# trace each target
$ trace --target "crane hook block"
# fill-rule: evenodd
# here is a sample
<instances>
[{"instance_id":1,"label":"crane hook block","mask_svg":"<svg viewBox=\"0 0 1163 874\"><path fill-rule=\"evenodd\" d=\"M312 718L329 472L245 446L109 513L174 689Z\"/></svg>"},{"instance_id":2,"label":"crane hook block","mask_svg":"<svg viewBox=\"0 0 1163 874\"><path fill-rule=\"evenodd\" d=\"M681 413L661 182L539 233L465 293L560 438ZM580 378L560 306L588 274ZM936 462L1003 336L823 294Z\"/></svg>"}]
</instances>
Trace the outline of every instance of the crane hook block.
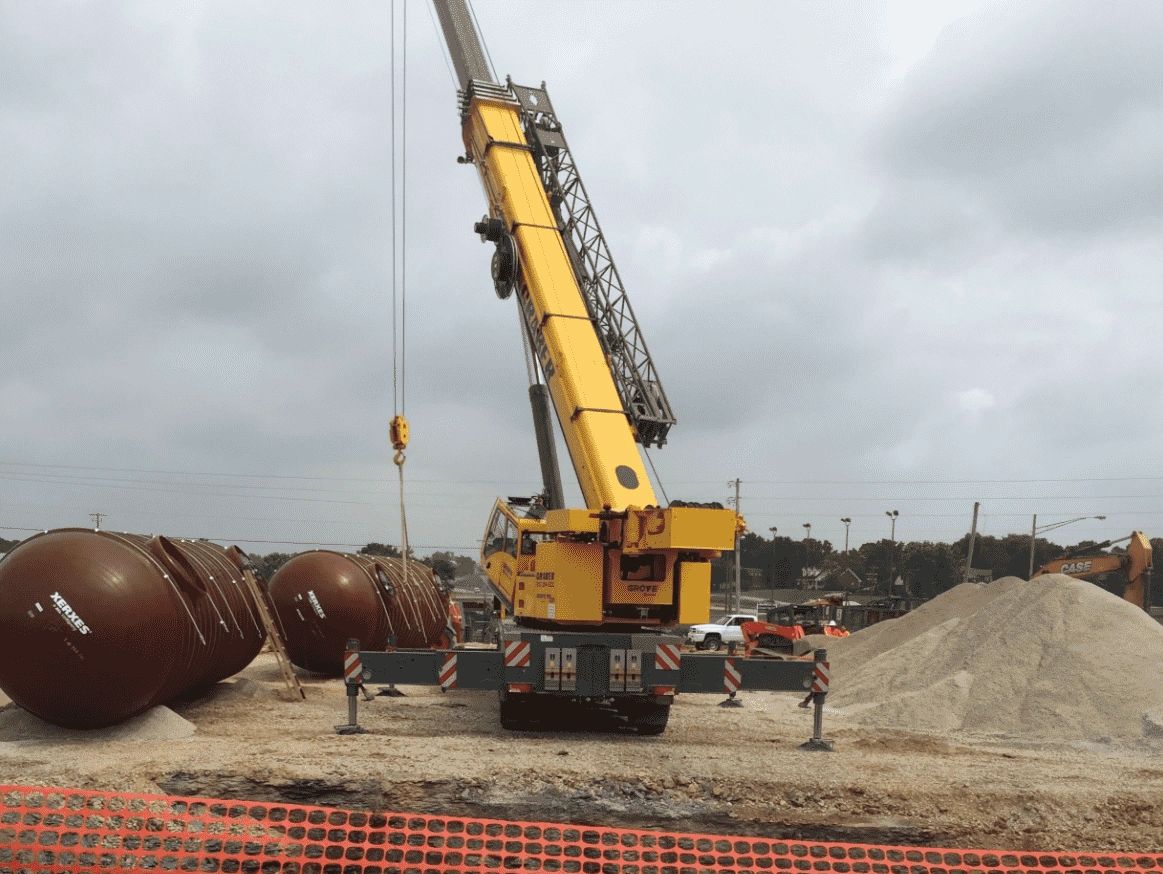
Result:
<instances>
[{"instance_id":1,"label":"crane hook block","mask_svg":"<svg viewBox=\"0 0 1163 874\"><path fill-rule=\"evenodd\" d=\"M409 439L409 427L406 418L402 415L395 415L390 422L390 438L393 448L398 452L402 452L407 446Z\"/></svg>"}]
</instances>

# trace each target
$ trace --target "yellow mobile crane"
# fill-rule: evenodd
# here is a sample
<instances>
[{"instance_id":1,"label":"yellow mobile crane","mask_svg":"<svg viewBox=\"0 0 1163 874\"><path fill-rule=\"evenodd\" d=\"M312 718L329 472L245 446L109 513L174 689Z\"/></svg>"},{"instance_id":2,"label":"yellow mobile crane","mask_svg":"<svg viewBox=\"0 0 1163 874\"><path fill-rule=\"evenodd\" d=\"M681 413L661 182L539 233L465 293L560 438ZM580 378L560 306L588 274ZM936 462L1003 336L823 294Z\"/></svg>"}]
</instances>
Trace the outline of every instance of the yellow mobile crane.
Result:
<instances>
[{"instance_id":1,"label":"yellow mobile crane","mask_svg":"<svg viewBox=\"0 0 1163 874\"><path fill-rule=\"evenodd\" d=\"M488 213L473 227L483 242L494 245L490 272L496 293L503 301L515 296L535 375L530 393L544 488L542 495L496 501L485 534L480 559L505 615L498 652L361 654L368 678L391 682L428 682L500 689L502 723L509 728L531 727L563 697L611 706L641 733L662 732L676 691L733 691L732 677L753 688L802 690L809 666L710 656L680 657L681 638L665 631L674 625L707 622L710 604L710 560L731 549L744 524L736 512L718 505L676 501L661 506L649 481L639 447L663 446L674 418L546 88L495 81L465 0L432 0L457 74L464 153L458 162L476 167L485 193ZM555 412L586 507L565 508L556 457L550 403Z\"/></svg>"}]
</instances>

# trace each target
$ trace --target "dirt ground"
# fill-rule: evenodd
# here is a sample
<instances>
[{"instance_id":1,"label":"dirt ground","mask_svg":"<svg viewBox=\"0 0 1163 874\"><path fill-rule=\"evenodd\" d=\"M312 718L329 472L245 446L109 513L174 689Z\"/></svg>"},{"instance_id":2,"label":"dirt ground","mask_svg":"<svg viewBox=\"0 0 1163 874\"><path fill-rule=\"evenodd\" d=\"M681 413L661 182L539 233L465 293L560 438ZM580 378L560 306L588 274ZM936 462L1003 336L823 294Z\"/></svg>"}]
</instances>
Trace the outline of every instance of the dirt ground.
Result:
<instances>
[{"instance_id":1,"label":"dirt ground","mask_svg":"<svg viewBox=\"0 0 1163 874\"><path fill-rule=\"evenodd\" d=\"M346 720L344 689L340 680L304 679L307 701L287 698L273 656L265 653L238 678L193 701L175 703L172 709L197 727L192 737L91 733L47 729L21 712L0 724L0 783L126 790L310 803L340 806L693 831L956 847L1085 850L1163 851L1163 747L1144 743L1131 749L1102 743L1049 747L985 739L969 741L862 728L828 716L825 731L836 743L835 753L809 753L796 748L810 733L810 713L796 708L797 695L746 693L742 709L719 709L717 696L684 696L675 704L666 734L652 738L613 733L506 733L498 727L496 695L406 688L407 696L360 703L365 735L337 736L333 726Z\"/></svg>"}]
</instances>

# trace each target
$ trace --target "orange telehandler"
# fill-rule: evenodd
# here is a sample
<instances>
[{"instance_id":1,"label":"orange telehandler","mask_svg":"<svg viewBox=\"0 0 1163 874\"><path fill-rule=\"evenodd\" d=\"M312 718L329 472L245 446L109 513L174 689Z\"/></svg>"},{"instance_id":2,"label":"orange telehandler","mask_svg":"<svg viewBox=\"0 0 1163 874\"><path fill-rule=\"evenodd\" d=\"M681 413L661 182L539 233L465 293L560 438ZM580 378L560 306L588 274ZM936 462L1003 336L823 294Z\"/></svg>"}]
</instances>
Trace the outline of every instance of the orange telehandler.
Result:
<instances>
[{"instance_id":1,"label":"orange telehandler","mask_svg":"<svg viewBox=\"0 0 1163 874\"><path fill-rule=\"evenodd\" d=\"M1152 567L1152 546L1147 537L1137 530L1127 537L1098 544L1085 550L1088 554L1075 553L1060 557L1044 564L1035 571L1033 578L1050 573L1058 573L1082 579L1088 579L1108 573L1121 573L1127 580L1122 596L1127 601L1145 610L1150 606L1150 578ZM1116 553L1094 552L1113 545L1129 541L1126 552Z\"/></svg>"}]
</instances>

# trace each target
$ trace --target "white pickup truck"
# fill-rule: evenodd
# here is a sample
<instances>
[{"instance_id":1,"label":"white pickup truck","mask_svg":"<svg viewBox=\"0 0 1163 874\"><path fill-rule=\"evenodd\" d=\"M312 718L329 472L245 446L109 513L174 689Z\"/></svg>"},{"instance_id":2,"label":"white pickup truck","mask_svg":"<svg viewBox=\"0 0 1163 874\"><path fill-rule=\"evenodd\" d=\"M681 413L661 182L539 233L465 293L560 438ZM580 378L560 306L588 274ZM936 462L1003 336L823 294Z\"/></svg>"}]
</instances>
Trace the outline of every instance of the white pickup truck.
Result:
<instances>
[{"instance_id":1,"label":"white pickup truck","mask_svg":"<svg viewBox=\"0 0 1163 874\"><path fill-rule=\"evenodd\" d=\"M730 643L743 644L744 639L741 627L742 623L758 621L755 614L727 614L711 623L690 626L686 640L697 648L713 651L717 651Z\"/></svg>"}]
</instances>

